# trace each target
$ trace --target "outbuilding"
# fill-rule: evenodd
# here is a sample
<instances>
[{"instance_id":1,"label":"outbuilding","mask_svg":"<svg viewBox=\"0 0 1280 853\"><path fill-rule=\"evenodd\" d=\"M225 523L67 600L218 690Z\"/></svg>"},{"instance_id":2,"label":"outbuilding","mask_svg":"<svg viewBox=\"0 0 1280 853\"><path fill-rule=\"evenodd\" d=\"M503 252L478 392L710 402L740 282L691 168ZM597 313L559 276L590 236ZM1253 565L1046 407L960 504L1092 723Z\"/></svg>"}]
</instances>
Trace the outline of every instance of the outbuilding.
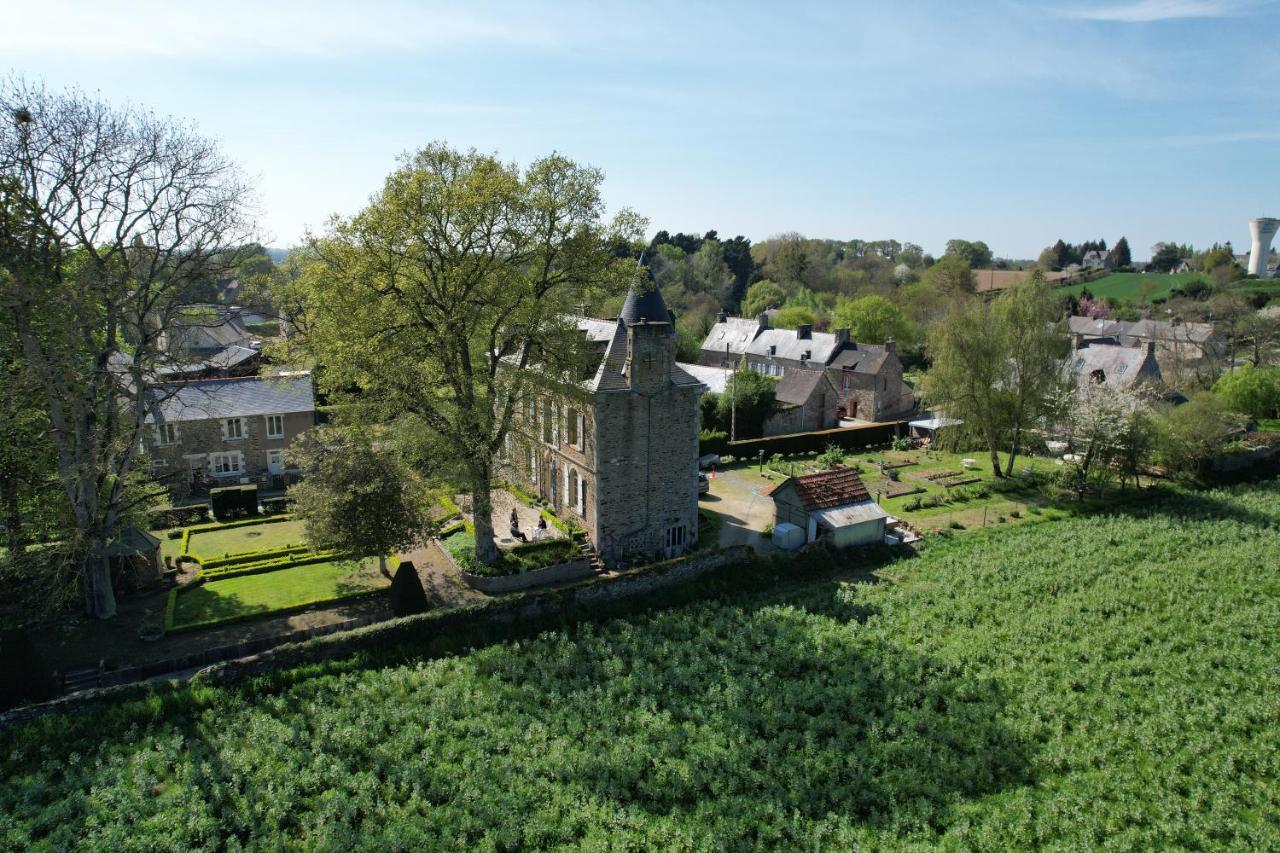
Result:
<instances>
[{"instance_id":1,"label":"outbuilding","mask_svg":"<svg viewBox=\"0 0 1280 853\"><path fill-rule=\"evenodd\" d=\"M848 468L836 468L815 474L788 478L774 487L770 494L775 504L775 530L787 524L795 525L805 532L804 542L812 542L819 538L827 538L838 547L866 545L883 542L888 513L872 500L865 485L855 470Z\"/></svg>"}]
</instances>

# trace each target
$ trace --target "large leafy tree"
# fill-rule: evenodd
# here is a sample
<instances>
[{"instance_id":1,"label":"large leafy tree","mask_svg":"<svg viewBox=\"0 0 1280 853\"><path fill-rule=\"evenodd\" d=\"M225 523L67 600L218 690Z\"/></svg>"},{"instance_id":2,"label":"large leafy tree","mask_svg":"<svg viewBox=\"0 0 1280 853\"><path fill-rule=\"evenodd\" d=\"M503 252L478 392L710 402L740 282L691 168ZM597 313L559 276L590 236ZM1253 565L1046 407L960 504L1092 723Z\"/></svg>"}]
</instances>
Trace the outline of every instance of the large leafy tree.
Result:
<instances>
[{"instance_id":1,"label":"large leafy tree","mask_svg":"<svg viewBox=\"0 0 1280 853\"><path fill-rule=\"evenodd\" d=\"M0 83L0 307L8 313L16 341L36 383L61 484L74 524L66 543L82 557L80 577L88 612L105 619L116 612L106 548L130 509L142 429L152 401L147 382L166 358L161 342L183 296L197 282L215 278L228 258L225 248L245 243L244 206L246 190L234 165L214 145L183 126L140 111L117 109L76 91L55 94L17 79Z\"/></svg>"},{"instance_id":2,"label":"large leafy tree","mask_svg":"<svg viewBox=\"0 0 1280 853\"><path fill-rule=\"evenodd\" d=\"M975 292L975 284L971 266L965 258L953 255L943 257L923 272L921 282L953 299Z\"/></svg>"},{"instance_id":3,"label":"large leafy tree","mask_svg":"<svg viewBox=\"0 0 1280 853\"><path fill-rule=\"evenodd\" d=\"M982 269L989 268L993 259L993 253L987 244L982 241L971 241L960 239L952 239L947 242L945 249L944 257L955 257L964 261L973 269Z\"/></svg>"},{"instance_id":4,"label":"large leafy tree","mask_svg":"<svg viewBox=\"0 0 1280 853\"><path fill-rule=\"evenodd\" d=\"M943 406L949 415L964 420L970 433L980 436L991 456L993 472L999 477L1011 474L1026 431L1052 410L1060 387L1067 340L1053 325L1058 318L1057 304L1041 277L1035 276L1030 280L1003 291L992 303L974 299L960 305L933 330L929 344L934 365L926 377L925 388L930 403ZM1001 470L999 450L1008 450L1005 468Z\"/></svg>"},{"instance_id":5,"label":"large leafy tree","mask_svg":"<svg viewBox=\"0 0 1280 853\"><path fill-rule=\"evenodd\" d=\"M616 257L609 245L638 238L642 223L625 211L608 226L602 221L601 172L553 154L522 170L490 156L435 143L404 159L365 209L352 217L333 219L326 235L311 240L311 260L291 289L305 323L292 342L322 366L320 388L350 403L353 416L413 424L416 464L432 469L456 471L465 480L473 501L477 559L488 564L498 558L490 515L495 461L523 403L550 389L562 394L580 377L588 346L570 316L574 305L621 291L634 275L634 260Z\"/></svg>"},{"instance_id":6,"label":"large leafy tree","mask_svg":"<svg viewBox=\"0 0 1280 853\"><path fill-rule=\"evenodd\" d=\"M781 307L786 298L786 294L780 286L769 280L764 280L754 283L747 289L746 294L742 302L742 315L753 318L768 309Z\"/></svg>"},{"instance_id":7,"label":"large leafy tree","mask_svg":"<svg viewBox=\"0 0 1280 853\"><path fill-rule=\"evenodd\" d=\"M364 431L311 430L291 453L308 472L308 477L290 488L289 493L295 500L295 512L305 523L308 541L318 547L339 549L357 557L377 553L383 573L387 575L386 556L394 551L406 549L424 537L428 523L424 507L424 493L415 474L385 447L376 448Z\"/></svg>"},{"instance_id":8,"label":"large leafy tree","mask_svg":"<svg viewBox=\"0 0 1280 853\"><path fill-rule=\"evenodd\" d=\"M873 294L851 300L841 301L834 310L833 327L850 329L851 340L870 343L881 343L891 338L903 343L910 337L910 327L901 308L883 296Z\"/></svg>"}]
</instances>

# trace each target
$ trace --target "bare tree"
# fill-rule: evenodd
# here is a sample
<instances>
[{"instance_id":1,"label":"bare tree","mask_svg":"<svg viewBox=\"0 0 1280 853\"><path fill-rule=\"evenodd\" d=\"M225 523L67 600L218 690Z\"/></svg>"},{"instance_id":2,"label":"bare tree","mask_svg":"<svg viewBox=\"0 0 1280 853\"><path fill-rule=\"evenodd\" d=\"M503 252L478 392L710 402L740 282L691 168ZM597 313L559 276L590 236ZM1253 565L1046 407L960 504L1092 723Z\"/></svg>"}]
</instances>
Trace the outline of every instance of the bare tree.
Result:
<instances>
[{"instance_id":1,"label":"bare tree","mask_svg":"<svg viewBox=\"0 0 1280 853\"><path fill-rule=\"evenodd\" d=\"M144 424L156 397L148 382L168 357L162 342L190 285L216 275L231 253L220 251L246 242L246 185L235 165L189 127L134 108L117 108L75 90L57 94L17 78L0 84L0 307L9 312L24 356L37 378L48 414L60 477L76 524L68 538L82 558L81 580L87 612L104 619L116 612L106 548L129 507L126 486L136 473Z\"/></svg>"}]
</instances>

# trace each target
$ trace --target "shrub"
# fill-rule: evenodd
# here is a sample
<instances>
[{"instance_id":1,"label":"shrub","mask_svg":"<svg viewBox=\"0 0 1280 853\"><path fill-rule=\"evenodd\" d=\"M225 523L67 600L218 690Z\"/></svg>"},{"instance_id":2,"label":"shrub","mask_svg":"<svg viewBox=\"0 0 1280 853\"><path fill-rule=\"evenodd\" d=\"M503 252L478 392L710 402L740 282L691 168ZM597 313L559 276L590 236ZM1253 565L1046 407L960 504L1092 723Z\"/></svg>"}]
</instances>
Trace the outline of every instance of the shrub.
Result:
<instances>
[{"instance_id":1,"label":"shrub","mask_svg":"<svg viewBox=\"0 0 1280 853\"><path fill-rule=\"evenodd\" d=\"M912 446L911 438L903 436L904 437L895 437L890 443L891 449L895 451L903 451L910 450Z\"/></svg>"},{"instance_id":2,"label":"shrub","mask_svg":"<svg viewBox=\"0 0 1280 853\"><path fill-rule=\"evenodd\" d=\"M294 500L286 496L264 498L261 503L264 514L271 515L280 514L288 512Z\"/></svg>"},{"instance_id":3,"label":"shrub","mask_svg":"<svg viewBox=\"0 0 1280 853\"><path fill-rule=\"evenodd\" d=\"M210 504L215 518L221 521L258 515L258 491L256 485L238 485L210 489Z\"/></svg>"},{"instance_id":4,"label":"shrub","mask_svg":"<svg viewBox=\"0 0 1280 853\"><path fill-rule=\"evenodd\" d=\"M727 432L721 430L703 429L699 435L699 456L713 453L722 454L727 451L729 444L729 436Z\"/></svg>"},{"instance_id":5,"label":"shrub","mask_svg":"<svg viewBox=\"0 0 1280 853\"><path fill-rule=\"evenodd\" d=\"M949 523L949 528L955 530L961 530L965 529L965 525L952 519Z\"/></svg>"},{"instance_id":6,"label":"shrub","mask_svg":"<svg viewBox=\"0 0 1280 853\"><path fill-rule=\"evenodd\" d=\"M207 505L201 504L194 506L171 508L162 508L149 510L147 514L147 523L149 528L154 530L174 528L208 521L209 509Z\"/></svg>"},{"instance_id":7,"label":"shrub","mask_svg":"<svg viewBox=\"0 0 1280 853\"><path fill-rule=\"evenodd\" d=\"M816 457L816 462L820 469L827 469L834 468L843 464L845 455L843 450L834 444L828 444L826 448L821 454Z\"/></svg>"}]
</instances>

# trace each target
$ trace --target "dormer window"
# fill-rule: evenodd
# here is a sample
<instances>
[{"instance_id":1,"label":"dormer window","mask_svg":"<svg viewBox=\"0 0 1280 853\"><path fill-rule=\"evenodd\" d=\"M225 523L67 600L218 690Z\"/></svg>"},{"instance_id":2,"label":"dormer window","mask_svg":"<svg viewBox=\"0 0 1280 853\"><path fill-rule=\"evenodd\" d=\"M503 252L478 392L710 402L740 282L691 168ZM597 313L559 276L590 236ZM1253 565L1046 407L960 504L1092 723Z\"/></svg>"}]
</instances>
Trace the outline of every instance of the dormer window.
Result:
<instances>
[{"instance_id":1,"label":"dormer window","mask_svg":"<svg viewBox=\"0 0 1280 853\"><path fill-rule=\"evenodd\" d=\"M777 348L776 345L769 345L768 350L768 355L772 357L776 356L776 352Z\"/></svg>"}]
</instances>

